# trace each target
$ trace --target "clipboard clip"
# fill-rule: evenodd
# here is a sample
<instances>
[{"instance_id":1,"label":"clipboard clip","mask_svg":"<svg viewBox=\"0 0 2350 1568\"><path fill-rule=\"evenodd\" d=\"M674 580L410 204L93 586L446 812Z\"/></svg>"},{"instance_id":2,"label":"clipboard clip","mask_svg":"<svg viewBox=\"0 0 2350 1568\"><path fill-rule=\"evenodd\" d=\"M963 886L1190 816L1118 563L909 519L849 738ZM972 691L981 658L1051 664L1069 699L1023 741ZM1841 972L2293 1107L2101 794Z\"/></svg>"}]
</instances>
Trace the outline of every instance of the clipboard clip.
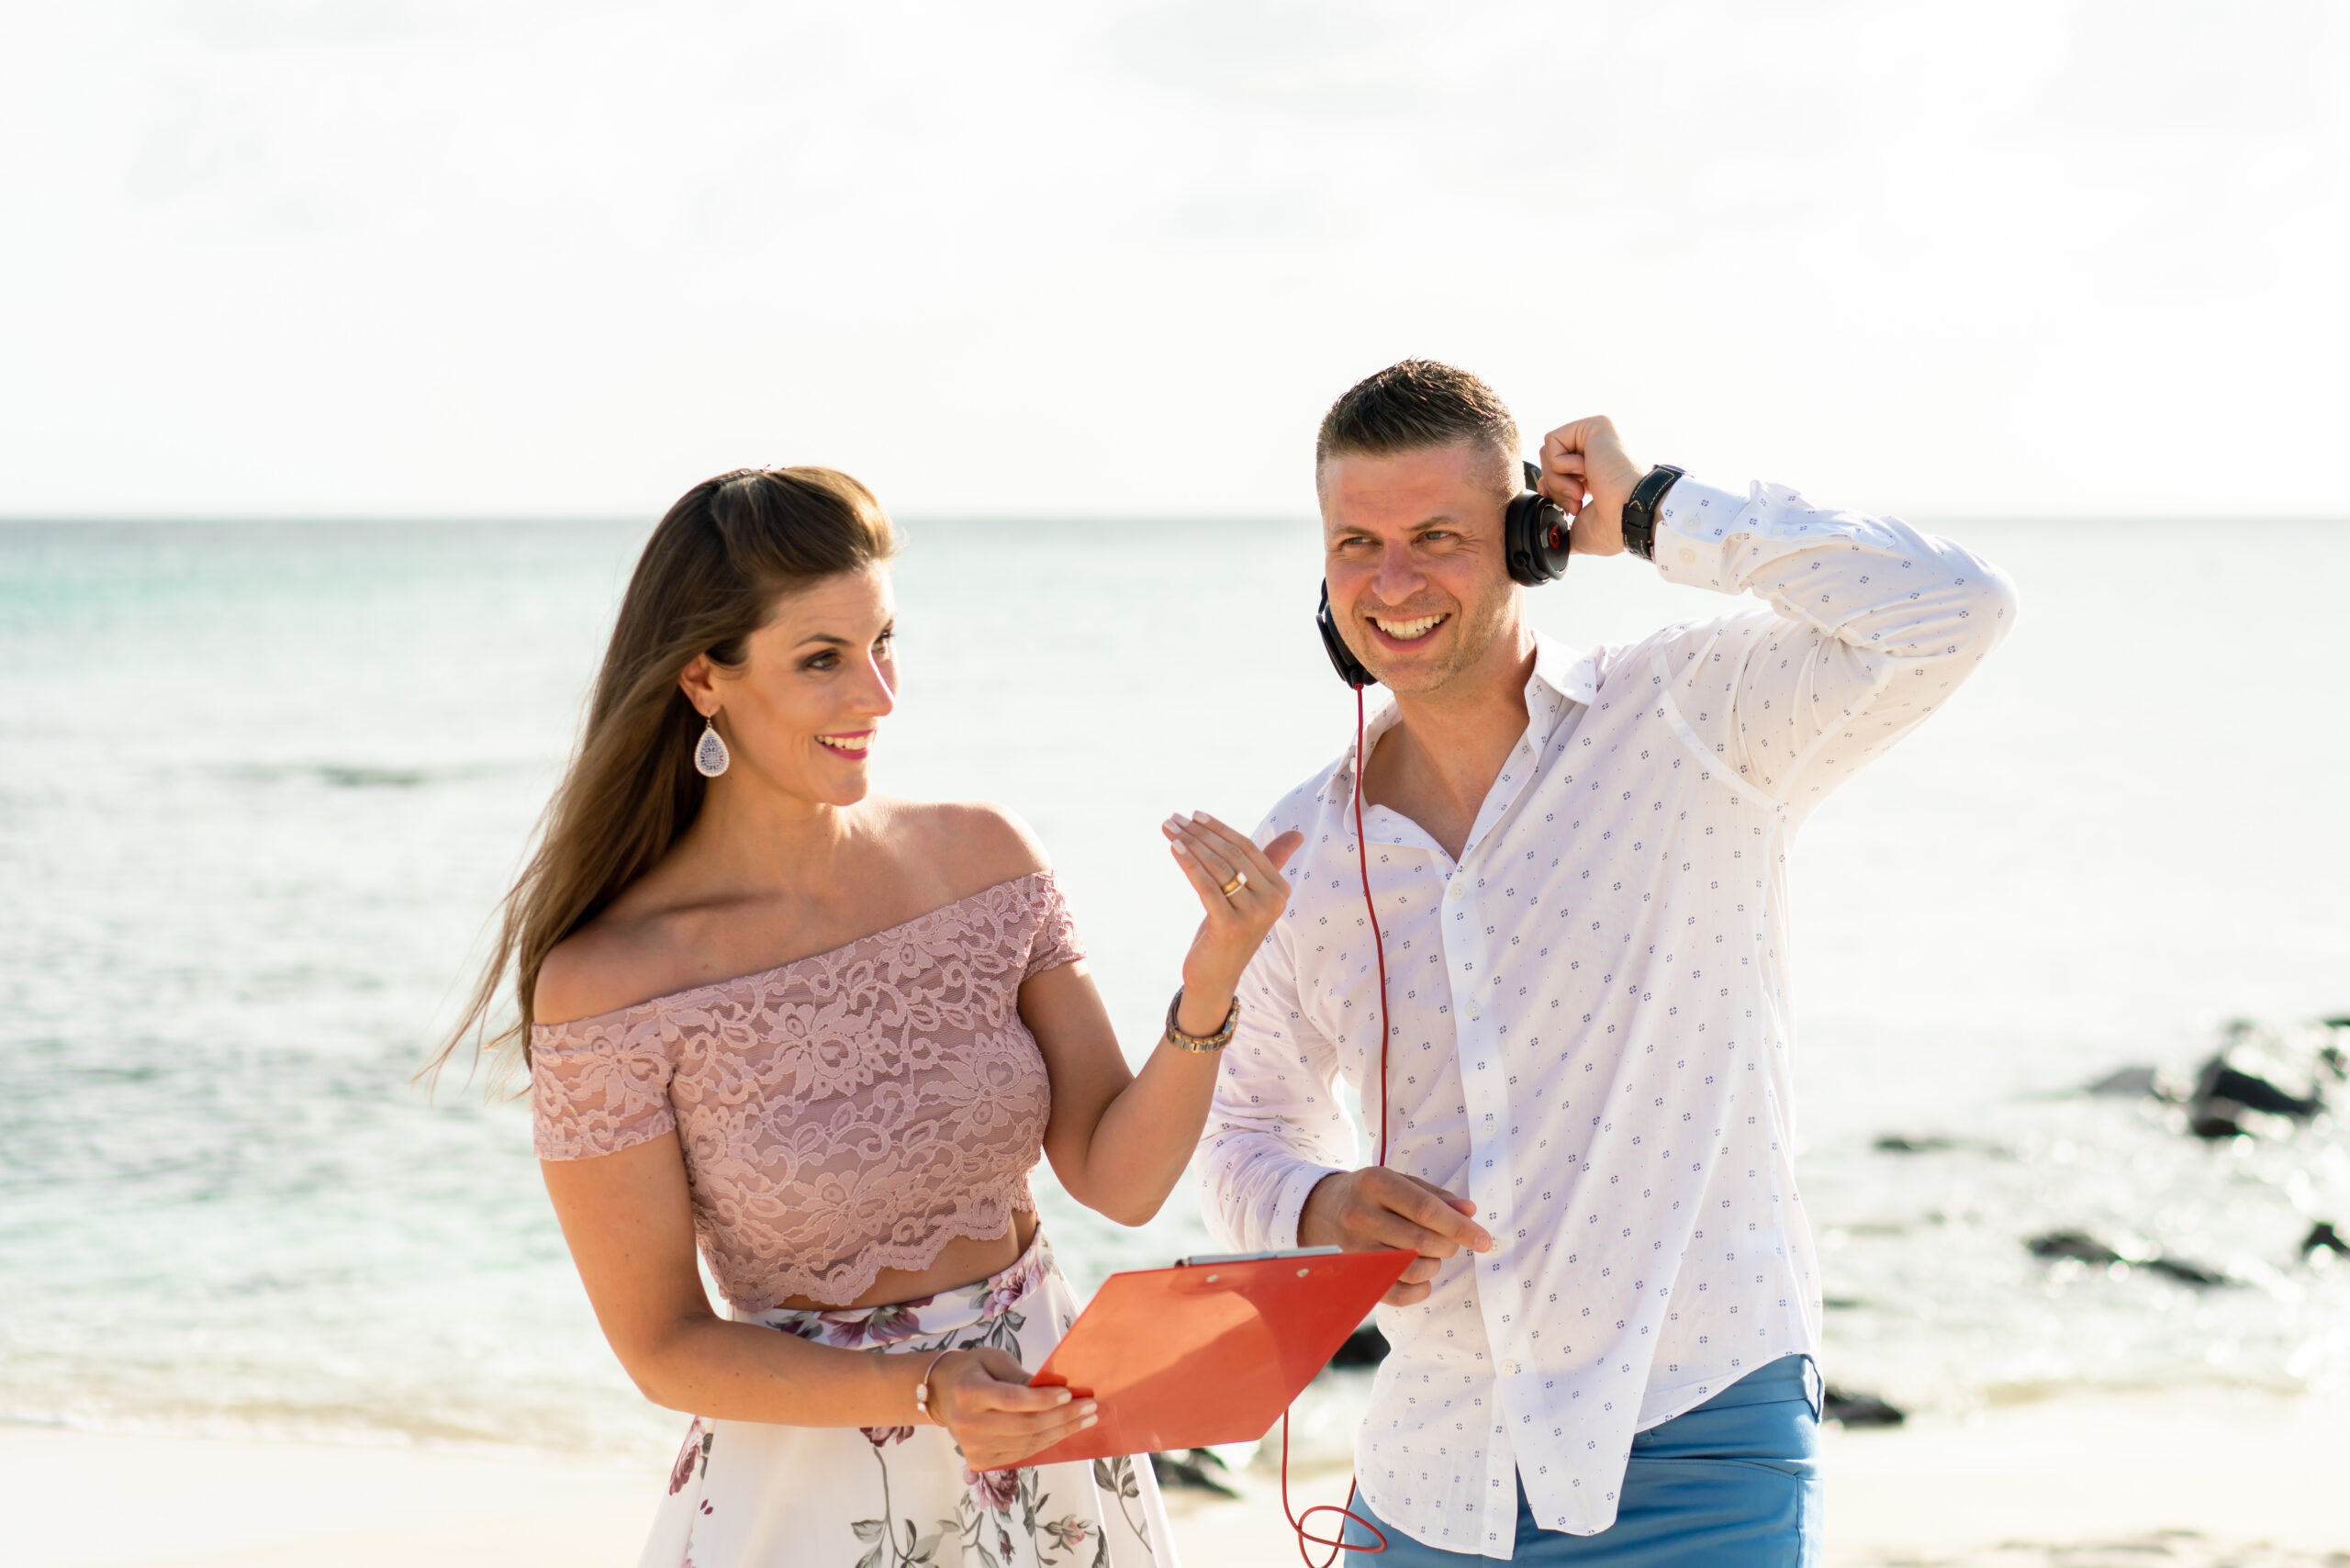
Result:
<instances>
[{"instance_id":1,"label":"clipboard clip","mask_svg":"<svg viewBox=\"0 0 2350 1568\"><path fill-rule=\"evenodd\" d=\"M1232 1264L1253 1261L1308 1258L1338 1255L1344 1250L1339 1246L1330 1245L1305 1249L1278 1249L1241 1253L1204 1254L1178 1259L1173 1266L1181 1268Z\"/></svg>"}]
</instances>

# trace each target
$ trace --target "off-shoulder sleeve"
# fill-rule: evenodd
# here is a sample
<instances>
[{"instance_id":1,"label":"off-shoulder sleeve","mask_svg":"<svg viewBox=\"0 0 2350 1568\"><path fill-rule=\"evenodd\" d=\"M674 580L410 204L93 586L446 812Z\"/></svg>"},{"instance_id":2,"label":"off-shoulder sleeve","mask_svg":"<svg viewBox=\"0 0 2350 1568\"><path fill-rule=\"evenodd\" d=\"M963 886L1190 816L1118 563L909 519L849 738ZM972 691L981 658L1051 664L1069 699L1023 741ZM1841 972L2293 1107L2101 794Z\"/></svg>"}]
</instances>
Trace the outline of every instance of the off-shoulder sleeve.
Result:
<instances>
[{"instance_id":1,"label":"off-shoulder sleeve","mask_svg":"<svg viewBox=\"0 0 2350 1568\"><path fill-rule=\"evenodd\" d=\"M667 1091L674 1066L655 1019L630 1021L623 1017L535 1027L532 1031L532 1064L533 1144L540 1159L566 1160L610 1154L671 1131L677 1125Z\"/></svg>"},{"instance_id":2,"label":"off-shoulder sleeve","mask_svg":"<svg viewBox=\"0 0 2350 1568\"><path fill-rule=\"evenodd\" d=\"M1038 874L1037 921L1023 980L1047 970L1083 959L1087 956L1056 878L1048 870Z\"/></svg>"}]
</instances>

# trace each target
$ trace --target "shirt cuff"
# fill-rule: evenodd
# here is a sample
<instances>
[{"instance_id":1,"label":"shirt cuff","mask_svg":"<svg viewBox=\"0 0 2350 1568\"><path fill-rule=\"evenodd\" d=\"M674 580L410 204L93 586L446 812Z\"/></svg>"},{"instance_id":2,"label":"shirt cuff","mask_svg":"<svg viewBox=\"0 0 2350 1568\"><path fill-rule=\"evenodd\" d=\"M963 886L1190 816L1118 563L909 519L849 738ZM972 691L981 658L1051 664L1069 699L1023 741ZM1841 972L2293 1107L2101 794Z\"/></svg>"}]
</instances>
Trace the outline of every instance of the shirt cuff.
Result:
<instances>
[{"instance_id":1,"label":"shirt cuff","mask_svg":"<svg viewBox=\"0 0 2350 1568\"><path fill-rule=\"evenodd\" d=\"M1270 1250L1292 1250L1303 1246L1298 1235L1303 1208L1315 1187L1326 1176L1341 1173L1336 1169L1301 1162L1283 1176L1265 1217L1264 1249Z\"/></svg>"},{"instance_id":2,"label":"shirt cuff","mask_svg":"<svg viewBox=\"0 0 2350 1568\"><path fill-rule=\"evenodd\" d=\"M1749 496L1713 487L1685 476L1675 482L1657 508L1653 544L1653 563L1668 581L1723 592L1740 591L1728 568L1729 540L1751 501Z\"/></svg>"}]
</instances>

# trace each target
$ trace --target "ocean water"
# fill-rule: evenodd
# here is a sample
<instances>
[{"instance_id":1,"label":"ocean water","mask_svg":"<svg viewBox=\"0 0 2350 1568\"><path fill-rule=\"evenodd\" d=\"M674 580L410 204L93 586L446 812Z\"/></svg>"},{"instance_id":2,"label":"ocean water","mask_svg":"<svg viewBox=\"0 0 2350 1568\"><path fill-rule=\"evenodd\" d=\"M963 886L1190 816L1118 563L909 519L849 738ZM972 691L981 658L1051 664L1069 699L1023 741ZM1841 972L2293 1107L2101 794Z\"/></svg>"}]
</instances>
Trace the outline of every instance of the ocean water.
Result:
<instances>
[{"instance_id":1,"label":"ocean water","mask_svg":"<svg viewBox=\"0 0 2350 1568\"><path fill-rule=\"evenodd\" d=\"M554 781L643 525L38 525L0 523L0 1420L658 1454L679 1424L637 1396L602 1346L538 1182L522 1108L454 1075L430 1099L410 1079L453 1014L485 924ZM1803 1173L1827 1251L1830 1379L1929 1407L2198 1380L2300 1388L2350 1380L2350 1260L2300 1257L2298 1240L2321 1218L2350 1229L2350 1139L2333 1116L2210 1144L2186 1136L2177 1106L2076 1091L2130 1063L2188 1074L2238 1016L2292 1044L2295 1021L2350 1012L2350 525L2009 522L1946 525L2013 572L2025 600L2018 633L1942 715L1817 814L1795 854ZM1309 521L912 523L898 577L905 689L876 758L884 789L1010 802L1054 850L1114 1016L1137 1046L1152 1039L1192 916L1154 828L1169 810L1201 807L1245 821L1347 744L1353 713L1306 626L1317 561ZM1726 607L1622 563L1583 563L1530 602L1544 631L1584 645ZM1205 1240L1188 1187L1150 1226L1128 1232L1071 1205L1043 1178L1048 1223L1081 1289L1114 1268L1161 1263ZM2024 1239L2059 1228L2209 1268L2224 1284L2031 1256Z\"/></svg>"}]
</instances>

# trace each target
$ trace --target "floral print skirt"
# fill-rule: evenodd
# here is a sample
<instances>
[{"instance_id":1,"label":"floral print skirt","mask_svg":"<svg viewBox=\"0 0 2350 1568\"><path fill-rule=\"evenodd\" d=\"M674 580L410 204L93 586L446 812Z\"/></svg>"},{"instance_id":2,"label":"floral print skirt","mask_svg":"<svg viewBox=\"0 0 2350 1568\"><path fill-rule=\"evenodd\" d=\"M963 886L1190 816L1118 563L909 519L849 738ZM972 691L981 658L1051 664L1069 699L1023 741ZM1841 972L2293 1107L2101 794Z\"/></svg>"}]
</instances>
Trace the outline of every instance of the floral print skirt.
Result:
<instances>
[{"instance_id":1,"label":"floral print skirt","mask_svg":"<svg viewBox=\"0 0 2350 1568\"><path fill-rule=\"evenodd\" d=\"M1147 1455L974 1473L945 1429L932 1425L861 1428L800 1428L697 1417L689 1428L639 1568L1175 1568L1164 1509ZM1016 1263L981 1282L915 1301L841 1311L770 1310L747 1319L831 1346L928 1358L946 1349L998 1348L1035 1370L1076 1317L1078 1303L1040 1230Z\"/></svg>"}]
</instances>

